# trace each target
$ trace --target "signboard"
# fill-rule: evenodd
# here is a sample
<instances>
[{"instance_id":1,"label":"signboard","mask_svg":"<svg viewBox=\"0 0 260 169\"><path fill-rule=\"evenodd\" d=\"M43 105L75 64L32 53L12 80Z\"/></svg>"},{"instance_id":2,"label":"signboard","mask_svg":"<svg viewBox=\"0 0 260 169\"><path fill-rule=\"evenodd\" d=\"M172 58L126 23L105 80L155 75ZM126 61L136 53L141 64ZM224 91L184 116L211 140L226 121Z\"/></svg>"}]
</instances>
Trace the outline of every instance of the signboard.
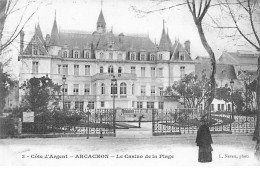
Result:
<instances>
[{"instance_id":1,"label":"signboard","mask_svg":"<svg viewBox=\"0 0 260 169\"><path fill-rule=\"evenodd\" d=\"M34 122L34 112L28 111L27 112L23 112L23 122L25 123Z\"/></svg>"}]
</instances>

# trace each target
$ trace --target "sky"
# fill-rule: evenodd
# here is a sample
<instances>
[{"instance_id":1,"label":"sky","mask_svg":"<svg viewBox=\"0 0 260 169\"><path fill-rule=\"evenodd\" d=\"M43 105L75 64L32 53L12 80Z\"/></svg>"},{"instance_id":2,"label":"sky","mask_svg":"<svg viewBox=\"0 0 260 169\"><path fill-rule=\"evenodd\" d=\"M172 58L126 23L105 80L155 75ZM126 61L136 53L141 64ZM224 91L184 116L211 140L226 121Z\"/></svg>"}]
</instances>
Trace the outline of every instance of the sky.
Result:
<instances>
[{"instance_id":1,"label":"sky","mask_svg":"<svg viewBox=\"0 0 260 169\"><path fill-rule=\"evenodd\" d=\"M50 34L53 25L55 13L56 12L57 23L60 31L68 30L89 32L92 33L96 28L96 24L101 8L101 4L108 31L112 29L114 33L135 34L144 35L148 35L152 41L159 43L163 25L163 20L165 20L165 26L173 43L176 38L182 43L189 39L191 43L191 55L194 60L198 56L208 56L208 55L201 43L198 33L191 14L189 11L187 6L183 6L153 13L145 15L141 15L133 10L132 6L142 10L149 10L161 8L170 4L159 4L157 2L149 0L103 0L103 4L100 0L51 0L39 1L31 5L23 15L27 17L38 7L39 7L37 11L29 21L24 28L25 36L25 41L29 41L33 35L35 25L39 23L44 37L48 34ZM206 37L209 43L212 47L216 57L218 59L224 50L230 51L243 50L252 50L252 48L238 47L236 46L229 40L221 38L218 31L209 28L204 25ZM20 62L18 62L19 36L12 45L12 50L8 55L13 58L11 63L9 69L14 76L18 78L19 72L19 68ZM9 15L5 28L5 32L12 32L12 31L19 20L19 12ZM17 6L23 6L26 1L22 1ZM211 14L214 15L214 9L211 9Z\"/></svg>"}]
</instances>

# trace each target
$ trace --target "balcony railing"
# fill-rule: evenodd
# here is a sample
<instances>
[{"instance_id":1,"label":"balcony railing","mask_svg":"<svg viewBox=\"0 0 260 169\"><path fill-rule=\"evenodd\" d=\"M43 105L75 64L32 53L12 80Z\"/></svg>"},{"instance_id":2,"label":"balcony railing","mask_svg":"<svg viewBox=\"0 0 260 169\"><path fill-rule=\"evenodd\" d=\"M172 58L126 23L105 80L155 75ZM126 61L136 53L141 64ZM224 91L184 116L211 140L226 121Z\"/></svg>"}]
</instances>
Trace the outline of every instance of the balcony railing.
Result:
<instances>
[{"instance_id":1,"label":"balcony railing","mask_svg":"<svg viewBox=\"0 0 260 169\"><path fill-rule=\"evenodd\" d=\"M162 96L137 96L137 100L149 100L147 101L151 100L149 101L156 100L162 100L165 98Z\"/></svg>"},{"instance_id":2,"label":"balcony railing","mask_svg":"<svg viewBox=\"0 0 260 169\"><path fill-rule=\"evenodd\" d=\"M96 95L64 95L64 100L67 101L95 101L96 99ZM63 99L63 95L61 95L61 100Z\"/></svg>"},{"instance_id":3,"label":"balcony railing","mask_svg":"<svg viewBox=\"0 0 260 169\"><path fill-rule=\"evenodd\" d=\"M101 80L108 79L112 79L113 77L114 75L117 80L135 80L136 78L136 74L132 73L110 73L112 74L108 73L97 73L99 74L94 74L96 75L92 76L92 81Z\"/></svg>"}]
</instances>

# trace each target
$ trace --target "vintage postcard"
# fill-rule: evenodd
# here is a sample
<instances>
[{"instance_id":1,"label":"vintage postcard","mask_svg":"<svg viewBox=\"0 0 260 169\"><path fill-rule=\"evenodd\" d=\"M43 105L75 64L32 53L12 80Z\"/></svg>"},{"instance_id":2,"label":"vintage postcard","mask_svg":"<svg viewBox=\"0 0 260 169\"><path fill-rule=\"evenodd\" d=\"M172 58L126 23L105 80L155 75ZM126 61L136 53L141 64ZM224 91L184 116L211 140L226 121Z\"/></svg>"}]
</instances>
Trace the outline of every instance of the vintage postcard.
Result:
<instances>
[{"instance_id":1,"label":"vintage postcard","mask_svg":"<svg viewBox=\"0 0 260 169\"><path fill-rule=\"evenodd\" d=\"M260 90L259 19L260 5L258 0L236 0L232 1L222 0L167 0L0 0L0 7L0 135L0 166L62 166L121 167L202 166L258 166L260 162L260 137L259 122Z\"/></svg>"}]
</instances>

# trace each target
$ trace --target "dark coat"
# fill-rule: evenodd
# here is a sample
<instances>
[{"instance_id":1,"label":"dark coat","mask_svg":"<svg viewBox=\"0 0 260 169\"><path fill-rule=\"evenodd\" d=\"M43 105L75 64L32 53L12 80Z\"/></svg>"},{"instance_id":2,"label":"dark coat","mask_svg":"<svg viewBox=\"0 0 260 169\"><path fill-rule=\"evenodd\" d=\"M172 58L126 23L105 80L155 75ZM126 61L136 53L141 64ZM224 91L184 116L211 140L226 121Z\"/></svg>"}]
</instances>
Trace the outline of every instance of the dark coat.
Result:
<instances>
[{"instance_id":1,"label":"dark coat","mask_svg":"<svg viewBox=\"0 0 260 169\"><path fill-rule=\"evenodd\" d=\"M198 147L199 146L207 146L213 143L209 128L206 124L202 124L204 125L201 125L197 133L196 142Z\"/></svg>"}]
</instances>

